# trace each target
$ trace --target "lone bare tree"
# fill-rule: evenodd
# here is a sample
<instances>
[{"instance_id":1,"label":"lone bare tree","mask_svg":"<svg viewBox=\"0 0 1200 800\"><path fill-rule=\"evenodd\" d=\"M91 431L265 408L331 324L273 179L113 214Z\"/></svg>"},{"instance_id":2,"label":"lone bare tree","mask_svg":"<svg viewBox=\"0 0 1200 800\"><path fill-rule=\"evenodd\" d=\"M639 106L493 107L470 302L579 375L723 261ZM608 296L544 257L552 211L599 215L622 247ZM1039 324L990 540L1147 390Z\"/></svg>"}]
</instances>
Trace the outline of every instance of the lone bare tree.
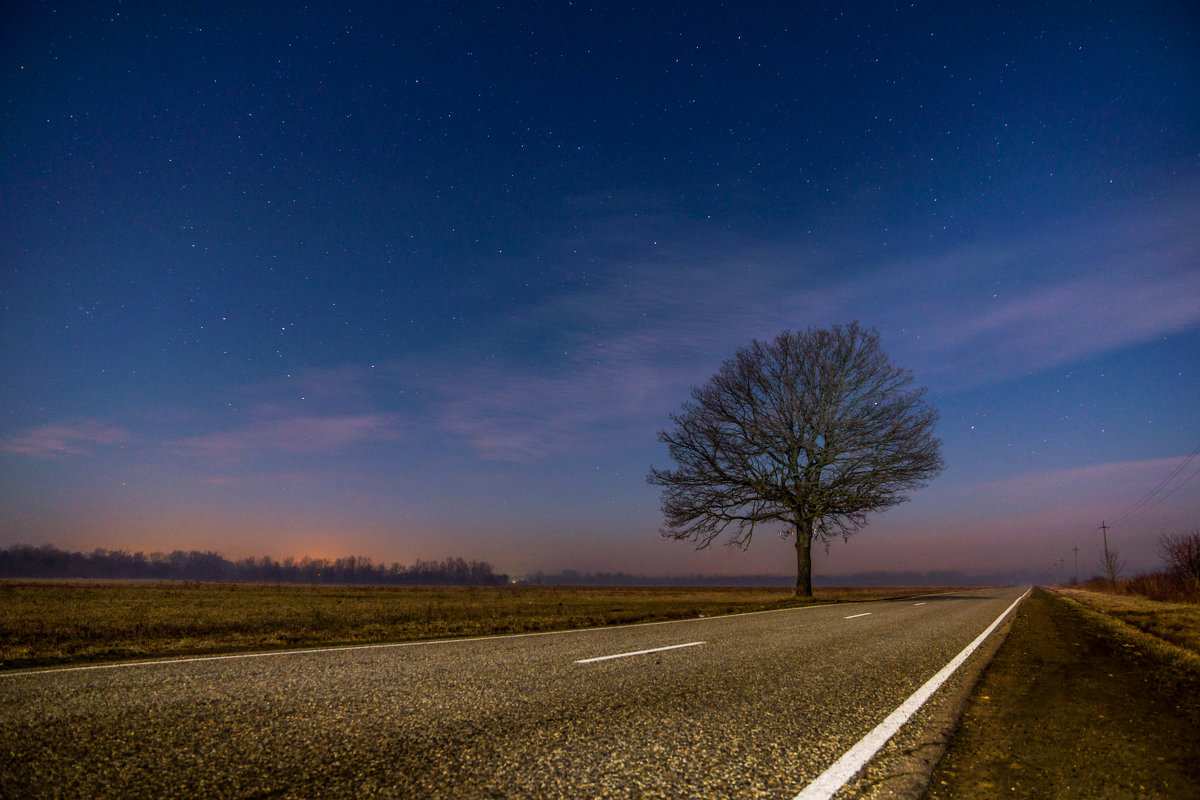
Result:
<instances>
[{"instance_id":1,"label":"lone bare tree","mask_svg":"<svg viewBox=\"0 0 1200 800\"><path fill-rule=\"evenodd\" d=\"M904 492L924 485L942 470L941 443L932 433L938 413L924 401L925 388L912 389L912 373L894 366L881 348L879 333L855 323L801 332L785 331L769 342L754 341L727 360L705 385L692 388L691 397L671 419L675 428L657 434L678 466L670 471L651 468L647 483L663 487L661 506L667 521L661 530L663 537L695 542L700 550L728 531L728 544L745 550L757 526L783 523L782 535L796 535L797 596L812 596L811 551L813 542L848 536L867 524L866 512L878 512L908 500Z\"/></svg>"},{"instance_id":2,"label":"lone bare tree","mask_svg":"<svg viewBox=\"0 0 1200 800\"><path fill-rule=\"evenodd\" d=\"M1120 550L1114 547L1110 548L1106 545L1100 558L1100 565L1108 579L1112 590L1116 592L1117 586L1117 581L1127 564L1120 554Z\"/></svg>"}]
</instances>

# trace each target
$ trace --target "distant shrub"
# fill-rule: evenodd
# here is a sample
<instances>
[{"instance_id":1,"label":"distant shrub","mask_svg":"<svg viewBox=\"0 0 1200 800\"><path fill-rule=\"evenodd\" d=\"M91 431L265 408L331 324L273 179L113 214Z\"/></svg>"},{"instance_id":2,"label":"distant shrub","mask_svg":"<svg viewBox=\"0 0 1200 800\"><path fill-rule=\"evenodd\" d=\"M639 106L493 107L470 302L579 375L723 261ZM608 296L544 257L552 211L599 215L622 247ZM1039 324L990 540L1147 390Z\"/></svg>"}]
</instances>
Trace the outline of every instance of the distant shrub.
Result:
<instances>
[{"instance_id":1,"label":"distant shrub","mask_svg":"<svg viewBox=\"0 0 1200 800\"><path fill-rule=\"evenodd\" d=\"M1168 571L1200 582L1200 529L1187 534L1164 534L1159 541L1159 552Z\"/></svg>"},{"instance_id":2,"label":"distant shrub","mask_svg":"<svg viewBox=\"0 0 1200 800\"><path fill-rule=\"evenodd\" d=\"M1113 582L1107 577L1099 576L1094 576L1078 583L1077 586L1088 590L1113 594L1120 594L1124 593L1124 588L1128 580L1124 579Z\"/></svg>"},{"instance_id":3,"label":"distant shrub","mask_svg":"<svg viewBox=\"0 0 1200 800\"><path fill-rule=\"evenodd\" d=\"M1162 571L1139 575L1124 582L1127 591L1136 593L1154 600L1173 602L1183 602L1200 603L1200 578L1176 572Z\"/></svg>"},{"instance_id":4,"label":"distant shrub","mask_svg":"<svg viewBox=\"0 0 1200 800\"><path fill-rule=\"evenodd\" d=\"M1077 584L1080 588L1116 595L1137 594L1152 600L1167 602L1200 603L1200 580L1168 571L1148 572L1130 578L1117 580L1114 585L1107 577L1097 576Z\"/></svg>"},{"instance_id":5,"label":"distant shrub","mask_svg":"<svg viewBox=\"0 0 1200 800\"><path fill-rule=\"evenodd\" d=\"M1200 603L1200 529L1186 534L1165 534L1160 538L1158 549L1164 563L1164 569L1154 572L1144 573L1131 578L1111 580L1104 576L1095 576L1077 585L1090 590L1115 594L1135 593L1153 600L1168 602Z\"/></svg>"}]
</instances>

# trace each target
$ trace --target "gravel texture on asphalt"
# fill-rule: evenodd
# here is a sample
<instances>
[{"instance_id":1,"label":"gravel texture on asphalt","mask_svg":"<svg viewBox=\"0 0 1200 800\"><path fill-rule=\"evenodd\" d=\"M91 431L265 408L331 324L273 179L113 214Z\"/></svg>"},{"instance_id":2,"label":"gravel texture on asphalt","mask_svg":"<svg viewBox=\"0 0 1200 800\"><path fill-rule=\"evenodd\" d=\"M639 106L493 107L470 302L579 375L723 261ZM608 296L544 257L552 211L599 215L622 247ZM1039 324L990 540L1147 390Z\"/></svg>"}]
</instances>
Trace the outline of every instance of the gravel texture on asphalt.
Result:
<instances>
[{"instance_id":1,"label":"gravel texture on asphalt","mask_svg":"<svg viewBox=\"0 0 1200 800\"><path fill-rule=\"evenodd\" d=\"M88 669L0 674L0 797L439 797L791 798L961 650L1024 590L1002 589L574 632ZM697 641L702 645L585 664L577 660Z\"/></svg>"}]
</instances>

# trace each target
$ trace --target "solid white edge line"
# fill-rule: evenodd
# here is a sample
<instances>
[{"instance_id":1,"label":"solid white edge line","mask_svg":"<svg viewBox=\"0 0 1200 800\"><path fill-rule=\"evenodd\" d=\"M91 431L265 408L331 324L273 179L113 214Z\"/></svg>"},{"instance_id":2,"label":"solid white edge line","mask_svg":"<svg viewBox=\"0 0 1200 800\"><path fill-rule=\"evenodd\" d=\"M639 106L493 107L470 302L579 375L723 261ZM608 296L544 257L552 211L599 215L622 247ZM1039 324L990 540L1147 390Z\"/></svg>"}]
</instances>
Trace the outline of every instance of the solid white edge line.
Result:
<instances>
[{"instance_id":1,"label":"solid white edge line","mask_svg":"<svg viewBox=\"0 0 1200 800\"><path fill-rule=\"evenodd\" d=\"M1016 606L1030 593L1031 589L1027 589L972 642L874 729L849 750L815 780L795 796L792 800L828 800L862 769L866 764L901 727L957 669L1001 623Z\"/></svg>"},{"instance_id":2,"label":"solid white edge line","mask_svg":"<svg viewBox=\"0 0 1200 800\"><path fill-rule=\"evenodd\" d=\"M585 664L614 659L647 654L671 650L696 646L706 644L704 641L697 641L688 643L661 647L643 650L583 659L575 661L576 664Z\"/></svg>"},{"instance_id":3,"label":"solid white edge line","mask_svg":"<svg viewBox=\"0 0 1200 800\"><path fill-rule=\"evenodd\" d=\"M874 612L866 612L858 614L844 617L843 619L852 619L867 616L872 614Z\"/></svg>"}]
</instances>

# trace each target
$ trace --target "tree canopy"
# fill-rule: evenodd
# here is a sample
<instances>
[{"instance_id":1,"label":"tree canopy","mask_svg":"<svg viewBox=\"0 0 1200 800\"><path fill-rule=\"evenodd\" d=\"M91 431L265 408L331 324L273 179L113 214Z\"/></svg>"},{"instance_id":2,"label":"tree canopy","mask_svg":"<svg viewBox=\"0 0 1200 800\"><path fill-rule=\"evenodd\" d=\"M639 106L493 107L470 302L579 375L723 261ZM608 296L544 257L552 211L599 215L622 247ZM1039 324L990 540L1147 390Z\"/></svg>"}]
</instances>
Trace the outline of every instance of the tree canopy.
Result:
<instances>
[{"instance_id":1,"label":"tree canopy","mask_svg":"<svg viewBox=\"0 0 1200 800\"><path fill-rule=\"evenodd\" d=\"M784 332L768 342L754 341L727 360L706 384L692 389L690 401L670 417L674 428L658 432L677 468L650 470L648 483L663 487L664 537L695 542L702 549L724 534L729 545L747 548L758 526L783 524L782 534L797 536L797 594L811 595L811 544L838 536L848 537L866 525L868 513L881 511L908 500L906 492L921 487L942 470L941 443L933 434L938 412L924 401L925 388L913 388L913 374L894 365L881 348L879 332L855 324Z\"/></svg>"}]
</instances>

